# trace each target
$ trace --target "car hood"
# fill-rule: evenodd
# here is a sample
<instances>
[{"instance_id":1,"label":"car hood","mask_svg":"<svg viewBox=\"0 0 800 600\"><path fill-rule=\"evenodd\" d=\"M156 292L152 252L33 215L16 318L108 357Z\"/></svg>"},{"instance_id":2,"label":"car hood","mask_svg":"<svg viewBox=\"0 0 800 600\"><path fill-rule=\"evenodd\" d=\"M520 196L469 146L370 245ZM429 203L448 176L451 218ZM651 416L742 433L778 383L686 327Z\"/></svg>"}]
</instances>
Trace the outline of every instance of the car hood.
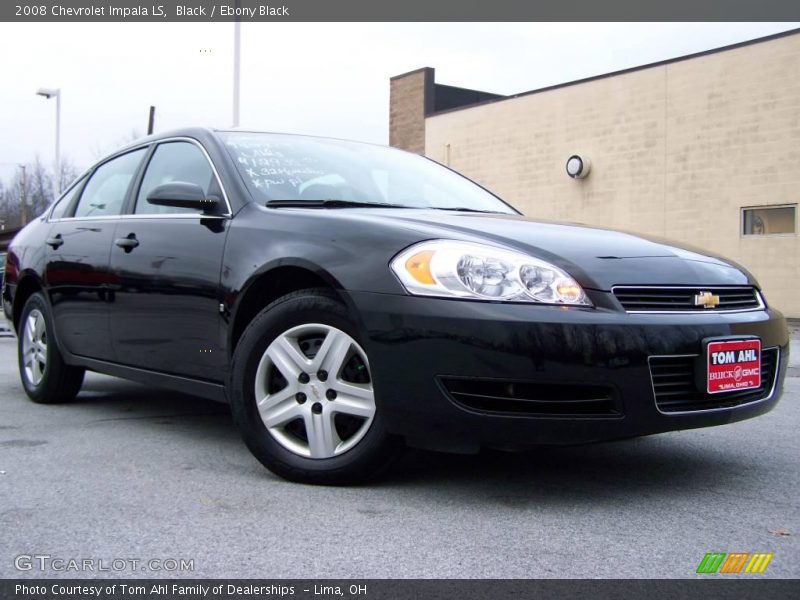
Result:
<instances>
[{"instance_id":1,"label":"car hood","mask_svg":"<svg viewBox=\"0 0 800 600\"><path fill-rule=\"evenodd\" d=\"M420 233L421 239L448 238L482 242L513 248L553 263L567 271L584 287L607 290L616 285L690 285L709 286L732 285L758 285L744 268L735 263L702 250L680 245L661 239L626 232L574 224L539 221L524 216L428 210L396 210L370 210L371 219L390 220L396 225L401 224Z\"/></svg>"}]
</instances>

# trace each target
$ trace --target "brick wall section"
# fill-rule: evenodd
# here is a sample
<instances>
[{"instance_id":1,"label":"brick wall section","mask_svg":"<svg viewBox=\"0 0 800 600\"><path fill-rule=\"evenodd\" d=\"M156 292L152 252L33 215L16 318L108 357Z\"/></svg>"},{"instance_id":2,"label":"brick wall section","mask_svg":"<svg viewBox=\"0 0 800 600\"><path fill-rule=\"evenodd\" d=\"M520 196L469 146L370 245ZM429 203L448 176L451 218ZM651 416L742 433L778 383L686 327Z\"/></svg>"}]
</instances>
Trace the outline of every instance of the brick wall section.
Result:
<instances>
[{"instance_id":1,"label":"brick wall section","mask_svg":"<svg viewBox=\"0 0 800 600\"><path fill-rule=\"evenodd\" d=\"M428 97L433 84L434 71L430 68L424 68L419 70L395 77L390 80L390 91L389 142L392 146L420 154L425 154L425 128L426 124L425 111L433 99Z\"/></svg>"},{"instance_id":2,"label":"brick wall section","mask_svg":"<svg viewBox=\"0 0 800 600\"><path fill-rule=\"evenodd\" d=\"M792 35L689 59L428 117L424 129L426 155L444 163L450 145L450 165L507 199L529 216L594 224L665 237L727 256L748 268L758 277L771 304L793 317L800 317L800 235L741 236L741 207L758 205L797 204L800 199L800 35ZM585 180L571 180L565 173L566 158L577 152L592 159L592 172Z\"/></svg>"}]
</instances>

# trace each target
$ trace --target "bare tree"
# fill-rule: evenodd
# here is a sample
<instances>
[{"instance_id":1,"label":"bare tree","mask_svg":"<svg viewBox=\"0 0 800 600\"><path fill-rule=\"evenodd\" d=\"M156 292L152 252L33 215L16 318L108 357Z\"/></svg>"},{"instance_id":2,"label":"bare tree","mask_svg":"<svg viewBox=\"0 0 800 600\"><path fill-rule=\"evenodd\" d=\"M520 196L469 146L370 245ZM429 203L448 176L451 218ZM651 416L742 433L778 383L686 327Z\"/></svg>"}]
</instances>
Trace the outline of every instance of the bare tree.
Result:
<instances>
[{"instance_id":1,"label":"bare tree","mask_svg":"<svg viewBox=\"0 0 800 600\"><path fill-rule=\"evenodd\" d=\"M15 227L18 219L18 214L17 205L12 203L4 182L0 179L0 220L4 228L8 228Z\"/></svg>"},{"instance_id":2,"label":"bare tree","mask_svg":"<svg viewBox=\"0 0 800 600\"><path fill-rule=\"evenodd\" d=\"M44 164L37 155L33 162L25 165L25 169L16 169L14 175L8 184L0 179L0 220L4 220L6 229L16 228L21 225L24 217L28 221L42 214L53 201L53 185L54 172ZM61 189L65 190L75 179L79 173L73 164L69 159L62 159L61 164ZM25 211L22 205L23 197L26 202ZM25 178L23 182L23 173Z\"/></svg>"},{"instance_id":3,"label":"bare tree","mask_svg":"<svg viewBox=\"0 0 800 600\"><path fill-rule=\"evenodd\" d=\"M68 159L62 159L60 165L61 169L60 178L60 185L59 189L63 191L67 190L70 185L76 180L80 173L77 167Z\"/></svg>"},{"instance_id":4,"label":"bare tree","mask_svg":"<svg viewBox=\"0 0 800 600\"><path fill-rule=\"evenodd\" d=\"M53 200L53 175L42 163L38 155L37 155L32 166L29 167L30 175L27 185L28 215L29 219L34 218L43 213Z\"/></svg>"},{"instance_id":5,"label":"bare tree","mask_svg":"<svg viewBox=\"0 0 800 600\"><path fill-rule=\"evenodd\" d=\"M99 160L112 152L116 149L123 147L143 137L141 131L133 127L127 134L123 135L113 142L108 144L100 145L96 145L92 147L92 153L95 159Z\"/></svg>"}]
</instances>

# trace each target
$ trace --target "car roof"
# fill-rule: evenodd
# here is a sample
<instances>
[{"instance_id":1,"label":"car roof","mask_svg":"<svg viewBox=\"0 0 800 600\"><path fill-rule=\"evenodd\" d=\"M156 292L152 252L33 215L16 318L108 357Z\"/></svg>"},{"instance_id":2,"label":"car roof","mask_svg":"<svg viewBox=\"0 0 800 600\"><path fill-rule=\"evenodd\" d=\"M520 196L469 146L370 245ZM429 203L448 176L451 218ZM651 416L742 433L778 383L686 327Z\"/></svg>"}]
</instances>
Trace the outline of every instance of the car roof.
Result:
<instances>
[{"instance_id":1,"label":"car roof","mask_svg":"<svg viewBox=\"0 0 800 600\"><path fill-rule=\"evenodd\" d=\"M182 137L187 137L201 140L213 135L214 130L204 127L188 127L186 128L175 129L157 133L139 138L130 142L117 150L112 154L118 154L132 148L145 144L169 138Z\"/></svg>"},{"instance_id":2,"label":"car roof","mask_svg":"<svg viewBox=\"0 0 800 600\"><path fill-rule=\"evenodd\" d=\"M285 132L260 130L245 128L216 128L196 126L176 129L161 132L137 139L116 150L111 156L122 153L134 147L168 138L185 137L193 138L202 141L208 138L216 137L216 133L248 133L265 134L336 141L373 146L386 147L386 144L380 144L344 138Z\"/></svg>"}]
</instances>

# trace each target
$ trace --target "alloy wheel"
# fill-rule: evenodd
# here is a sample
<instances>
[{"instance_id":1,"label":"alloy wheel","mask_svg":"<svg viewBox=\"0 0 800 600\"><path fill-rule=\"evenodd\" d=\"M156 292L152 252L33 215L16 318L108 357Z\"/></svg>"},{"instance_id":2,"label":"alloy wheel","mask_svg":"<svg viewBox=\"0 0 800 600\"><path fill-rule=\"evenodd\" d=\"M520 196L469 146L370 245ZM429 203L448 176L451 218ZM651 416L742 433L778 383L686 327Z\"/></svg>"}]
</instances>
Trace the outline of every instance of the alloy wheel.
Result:
<instances>
[{"instance_id":1,"label":"alloy wheel","mask_svg":"<svg viewBox=\"0 0 800 600\"><path fill-rule=\"evenodd\" d=\"M312 323L291 328L275 338L265 351L258 365L255 381L255 397L260 416L270 435L284 448L303 457L321 459L337 456L353 448L366 434L375 416L374 392L366 353L354 339L342 330L323 324Z\"/></svg>"},{"instance_id":2,"label":"alloy wheel","mask_svg":"<svg viewBox=\"0 0 800 600\"><path fill-rule=\"evenodd\" d=\"M44 316L38 309L34 309L29 314L26 320L22 338L22 352L25 376L32 385L38 386L43 378L46 369L47 359L47 335Z\"/></svg>"}]
</instances>

